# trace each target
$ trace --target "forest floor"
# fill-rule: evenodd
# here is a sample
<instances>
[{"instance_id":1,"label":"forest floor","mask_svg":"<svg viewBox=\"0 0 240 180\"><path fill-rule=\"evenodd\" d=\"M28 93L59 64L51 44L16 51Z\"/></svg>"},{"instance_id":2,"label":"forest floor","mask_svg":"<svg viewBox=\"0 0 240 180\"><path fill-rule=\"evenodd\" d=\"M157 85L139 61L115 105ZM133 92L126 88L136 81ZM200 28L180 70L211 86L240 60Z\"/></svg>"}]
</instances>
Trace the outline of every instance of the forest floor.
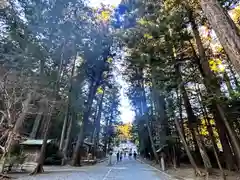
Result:
<instances>
[{"instance_id":1,"label":"forest floor","mask_svg":"<svg viewBox=\"0 0 240 180\"><path fill-rule=\"evenodd\" d=\"M206 178L207 177L196 177L192 168L191 165L183 164L181 164L181 167L176 169L172 167L168 167L165 173L177 179L182 180L206 180ZM225 170L226 178L228 180L240 180L240 173ZM221 180L221 173L219 169L213 169L213 175L209 175L208 179L207 180ZM161 170L160 166L153 161L148 160L144 159L140 159L140 161L142 161L160 170ZM204 171L204 169L200 169L202 170L203 173Z\"/></svg>"}]
</instances>

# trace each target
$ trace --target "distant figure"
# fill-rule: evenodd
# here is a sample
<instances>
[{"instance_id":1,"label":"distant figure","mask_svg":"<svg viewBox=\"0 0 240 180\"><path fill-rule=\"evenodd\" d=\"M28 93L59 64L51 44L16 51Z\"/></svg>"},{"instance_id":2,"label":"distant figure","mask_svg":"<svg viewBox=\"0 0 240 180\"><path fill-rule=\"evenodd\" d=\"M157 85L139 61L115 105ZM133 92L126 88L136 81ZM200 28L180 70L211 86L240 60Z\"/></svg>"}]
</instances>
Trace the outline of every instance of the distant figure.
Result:
<instances>
[{"instance_id":1,"label":"distant figure","mask_svg":"<svg viewBox=\"0 0 240 180\"><path fill-rule=\"evenodd\" d=\"M124 151L124 157L126 157L126 151Z\"/></svg>"},{"instance_id":2,"label":"distant figure","mask_svg":"<svg viewBox=\"0 0 240 180\"><path fill-rule=\"evenodd\" d=\"M123 153L121 150L120 157L120 161L122 161Z\"/></svg>"},{"instance_id":3,"label":"distant figure","mask_svg":"<svg viewBox=\"0 0 240 180\"><path fill-rule=\"evenodd\" d=\"M120 152L118 150L117 155L117 162L119 162L120 156Z\"/></svg>"},{"instance_id":4,"label":"distant figure","mask_svg":"<svg viewBox=\"0 0 240 180\"><path fill-rule=\"evenodd\" d=\"M137 157L137 154L135 150L133 154L134 156L135 161Z\"/></svg>"},{"instance_id":5,"label":"distant figure","mask_svg":"<svg viewBox=\"0 0 240 180\"><path fill-rule=\"evenodd\" d=\"M132 153L130 150L129 155L129 159L131 159Z\"/></svg>"}]
</instances>

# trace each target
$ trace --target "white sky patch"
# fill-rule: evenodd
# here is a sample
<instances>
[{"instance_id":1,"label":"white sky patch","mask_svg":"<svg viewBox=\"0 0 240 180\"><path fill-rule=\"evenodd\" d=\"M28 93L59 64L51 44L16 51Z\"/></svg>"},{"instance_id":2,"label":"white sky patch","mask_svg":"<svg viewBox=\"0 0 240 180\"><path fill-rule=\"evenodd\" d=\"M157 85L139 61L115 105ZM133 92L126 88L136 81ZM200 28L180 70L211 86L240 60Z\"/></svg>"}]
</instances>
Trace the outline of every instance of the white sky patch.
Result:
<instances>
[{"instance_id":1,"label":"white sky patch","mask_svg":"<svg viewBox=\"0 0 240 180\"><path fill-rule=\"evenodd\" d=\"M118 80L120 84L122 87L120 91L121 97L120 96L120 101L121 105L119 109L121 113L121 116L120 117L123 123L126 123L133 122L135 115L135 114L131 108L131 106L128 98L126 94L125 95L126 91L126 90L128 86L126 82L122 79L122 78L121 76Z\"/></svg>"},{"instance_id":2,"label":"white sky patch","mask_svg":"<svg viewBox=\"0 0 240 180\"><path fill-rule=\"evenodd\" d=\"M88 0L90 1L89 5L90 3L90 6L95 6L93 7L100 6L101 3L106 5L110 5L117 6L119 3L120 5L121 0Z\"/></svg>"},{"instance_id":3,"label":"white sky patch","mask_svg":"<svg viewBox=\"0 0 240 180\"><path fill-rule=\"evenodd\" d=\"M135 114L131 107L130 102L126 94L126 92L128 88L128 84L124 80L121 73L124 71L121 66L120 63L116 63L117 70L114 73L115 78L116 76L117 81L120 85L121 86L120 93L120 105L119 110L121 113L120 118L123 123L132 123L135 117ZM122 56L121 58L122 62L124 59Z\"/></svg>"}]
</instances>

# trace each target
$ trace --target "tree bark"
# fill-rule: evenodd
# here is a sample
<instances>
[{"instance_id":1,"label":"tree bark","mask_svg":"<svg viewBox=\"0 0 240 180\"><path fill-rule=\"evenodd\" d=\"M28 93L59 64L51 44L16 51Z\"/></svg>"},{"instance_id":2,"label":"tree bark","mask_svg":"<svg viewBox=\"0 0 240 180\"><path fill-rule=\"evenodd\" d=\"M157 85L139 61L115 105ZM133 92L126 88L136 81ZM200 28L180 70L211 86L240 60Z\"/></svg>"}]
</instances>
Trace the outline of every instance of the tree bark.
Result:
<instances>
[{"instance_id":1,"label":"tree bark","mask_svg":"<svg viewBox=\"0 0 240 180\"><path fill-rule=\"evenodd\" d=\"M187 114L189 129L191 130L193 137L195 137L196 142L205 167L208 172L212 167L210 160L206 152L206 150L199 135L197 127L197 118L194 113L190 102L188 97L187 92L184 86L184 84L180 83L180 90L183 97L183 100L184 104ZM176 74L178 77L180 82L182 82L182 80L179 64L176 64L175 68L176 72Z\"/></svg>"},{"instance_id":2,"label":"tree bark","mask_svg":"<svg viewBox=\"0 0 240 180\"><path fill-rule=\"evenodd\" d=\"M44 164L46 151L47 147L47 143L49 131L51 122L51 118L52 108L50 108L48 113L48 110L45 110L44 117L45 118L47 122L46 123L46 127L44 131L43 143L42 144L40 153L37 161L37 165L34 170L29 174L32 175L40 173L43 173L44 171L43 166Z\"/></svg>"},{"instance_id":3,"label":"tree bark","mask_svg":"<svg viewBox=\"0 0 240 180\"><path fill-rule=\"evenodd\" d=\"M42 118L44 110L44 109L43 105L44 107L42 100L39 102L40 109L38 113L34 122L32 130L30 134L30 138L35 139L37 137L37 133L40 125L41 123Z\"/></svg>"},{"instance_id":4,"label":"tree bark","mask_svg":"<svg viewBox=\"0 0 240 180\"><path fill-rule=\"evenodd\" d=\"M67 108L66 111L63 125L61 135L59 148L61 152L62 151L64 146L65 133L67 128L67 122L68 122L71 103L71 95L73 87L73 78L75 70L76 60L78 55L76 55L76 57L74 59L72 69L71 68L70 82L68 94L67 104Z\"/></svg>"},{"instance_id":5,"label":"tree bark","mask_svg":"<svg viewBox=\"0 0 240 180\"><path fill-rule=\"evenodd\" d=\"M174 119L177 130L181 139L185 150L192 166L195 172L195 174L201 176L202 174L202 173L199 168L198 168L194 159L186 142L186 140L185 140L183 135L182 132L180 125L176 117Z\"/></svg>"},{"instance_id":6,"label":"tree bark","mask_svg":"<svg viewBox=\"0 0 240 180\"><path fill-rule=\"evenodd\" d=\"M154 156L157 163L160 164L158 155L156 151L155 145L153 139L151 130L148 123L148 119L146 120L147 122L146 123L148 134L150 141Z\"/></svg>"},{"instance_id":7,"label":"tree bark","mask_svg":"<svg viewBox=\"0 0 240 180\"><path fill-rule=\"evenodd\" d=\"M104 133L105 131L104 138L104 146L103 150L105 154L106 157L107 153L107 145L108 133L107 133L109 125L109 119L107 119L109 118L105 119L105 124Z\"/></svg>"},{"instance_id":8,"label":"tree bark","mask_svg":"<svg viewBox=\"0 0 240 180\"><path fill-rule=\"evenodd\" d=\"M240 37L239 32L236 26L226 10L223 9L220 4L217 0L201 0L200 3L203 10L206 16L212 27L216 33L219 40L230 59L236 69L239 74L240 72Z\"/></svg>"},{"instance_id":9,"label":"tree bark","mask_svg":"<svg viewBox=\"0 0 240 180\"><path fill-rule=\"evenodd\" d=\"M103 103L105 92L105 85L103 88L103 92L99 103L98 112L96 120L96 125L95 123L96 131L96 137L94 139L93 154L93 158L96 157L97 157L97 151L99 144L99 138L101 123L100 124L101 120L101 117L103 105Z\"/></svg>"},{"instance_id":10,"label":"tree bark","mask_svg":"<svg viewBox=\"0 0 240 180\"><path fill-rule=\"evenodd\" d=\"M72 128L73 116L72 114L71 117L69 119L67 132L65 141L63 149L63 154L62 165L65 165L67 158L67 152L70 140Z\"/></svg>"},{"instance_id":11,"label":"tree bark","mask_svg":"<svg viewBox=\"0 0 240 180\"><path fill-rule=\"evenodd\" d=\"M90 115L92 107L93 100L97 90L98 84L96 82L92 82L92 84L90 86L90 90L88 95L88 99L86 107L84 111L83 120L80 128L80 132L79 132L77 140L76 145L73 152L72 165L75 166L81 166L80 159L81 158L79 152L81 147L82 147L84 139L85 129L86 124L87 126L88 119Z\"/></svg>"},{"instance_id":12,"label":"tree bark","mask_svg":"<svg viewBox=\"0 0 240 180\"><path fill-rule=\"evenodd\" d=\"M210 160L206 152L206 150L203 144L197 129L197 119L193 112L191 105L188 98L187 93L185 89L182 84L182 88L181 86L184 102L188 118L190 128L192 128L195 136L200 153L204 163L204 165L207 171L209 171L212 167Z\"/></svg>"}]
</instances>

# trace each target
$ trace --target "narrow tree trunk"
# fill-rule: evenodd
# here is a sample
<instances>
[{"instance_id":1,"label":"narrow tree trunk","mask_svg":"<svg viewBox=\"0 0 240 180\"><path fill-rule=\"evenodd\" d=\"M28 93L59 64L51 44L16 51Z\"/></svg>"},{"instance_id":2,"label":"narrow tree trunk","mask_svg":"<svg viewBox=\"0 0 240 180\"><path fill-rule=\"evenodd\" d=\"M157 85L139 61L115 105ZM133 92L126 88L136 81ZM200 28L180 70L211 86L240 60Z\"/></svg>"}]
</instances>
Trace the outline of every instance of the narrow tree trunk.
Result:
<instances>
[{"instance_id":1,"label":"narrow tree trunk","mask_svg":"<svg viewBox=\"0 0 240 180\"><path fill-rule=\"evenodd\" d=\"M225 180L226 178L225 174L220 161L219 157L218 150L215 144L216 140L215 140L213 132L212 127L211 125L208 117L204 117L208 119L206 121L208 132L209 132L209 136L213 145L213 150L218 166L221 172L222 179Z\"/></svg>"},{"instance_id":2,"label":"narrow tree trunk","mask_svg":"<svg viewBox=\"0 0 240 180\"><path fill-rule=\"evenodd\" d=\"M223 149L223 153L225 160L227 169L230 170L237 169L234 162L234 158L232 150L230 146L230 142L229 142L226 128L223 123L219 122L219 120L215 120L216 127L218 132L220 141ZM215 112L215 117L219 117L218 116Z\"/></svg>"},{"instance_id":3,"label":"narrow tree trunk","mask_svg":"<svg viewBox=\"0 0 240 180\"><path fill-rule=\"evenodd\" d=\"M174 119L176 127L182 142L185 150L192 166L194 170L196 175L202 176L202 173L199 168L198 168L194 159L186 142L186 140L185 140L183 135L182 132L180 125L176 117Z\"/></svg>"},{"instance_id":4,"label":"narrow tree trunk","mask_svg":"<svg viewBox=\"0 0 240 180\"><path fill-rule=\"evenodd\" d=\"M52 110L50 107L50 112L45 113L44 117L46 120L46 129L44 131L43 143L42 144L40 153L37 161L37 165L34 169L30 174L31 175L33 175L44 172L43 167L44 164L46 151L47 147L47 143L49 131L51 124L51 116Z\"/></svg>"},{"instance_id":5,"label":"narrow tree trunk","mask_svg":"<svg viewBox=\"0 0 240 180\"><path fill-rule=\"evenodd\" d=\"M96 128L94 125L93 130L91 134L91 142L95 141L94 140L94 139L96 132ZM96 122L98 114L98 109L97 107L94 113L94 124L95 126Z\"/></svg>"},{"instance_id":6,"label":"narrow tree trunk","mask_svg":"<svg viewBox=\"0 0 240 180\"><path fill-rule=\"evenodd\" d=\"M59 148L61 152L63 149L64 144L65 134L67 128L67 124L69 116L70 109L71 103L71 95L73 87L73 78L75 70L76 58L77 60L78 53L74 59L72 69L71 71L70 82L68 94L67 104L67 108L66 111L63 125L61 135L60 143Z\"/></svg>"},{"instance_id":7,"label":"narrow tree trunk","mask_svg":"<svg viewBox=\"0 0 240 180\"><path fill-rule=\"evenodd\" d=\"M198 132L197 125L197 119L193 112L191 105L188 98L187 93L184 87L184 85L180 85L182 86L180 87L182 92L184 103L186 110L188 118L189 124L190 129L192 129L195 137L196 139L197 144L202 158L204 163L204 165L207 171L209 171L212 167L210 160L206 152L206 150L203 144L202 145L202 141Z\"/></svg>"},{"instance_id":8,"label":"narrow tree trunk","mask_svg":"<svg viewBox=\"0 0 240 180\"><path fill-rule=\"evenodd\" d=\"M239 74L240 72L240 39L239 32L236 26L226 10L223 9L220 4L217 0L201 0L201 6L206 16L212 27L216 33L220 42L224 48L230 59L236 69Z\"/></svg>"},{"instance_id":9,"label":"narrow tree trunk","mask_svg":"<svg viewBox=\"0 0 240 180\"><path fill-rule=\"evenodd\" d=\"M236 134L232 129L228 121L225 116L224 111L223 113L222 109L218 103L216 106L218 111L220 112L221 117L225 117L222 119L225 126L229 134L230 139L231 137L231 141L233 144L234 150L236 151L236 155L238 159L238 164L240 168L240 149L239 142L236 136Z\"/></svg>"},{"instance_id":10,"label":"narrow tree trunk","mask_svg":"<svg viewBox=\"0 0 240 180\"><path fill-rule=\"evenodd\" d=\"M146 123L148 134L150 141L153 152L155 159L158 164L160 163L159 160L158 154L157 154L155 146L153 139L151 130L148 123L148 119L146 120L147 122Z\"/></svg>"},{"instance_id":11,"label":"narrow tree trunk","mask_svg":"<svg viewBox=\"0 0 240 180\"><path fill-rule=\"evenodd\" d=\"M213 131L210 121L210 119L207 113L206 108L202 105L201 106L201 110L203 115L205 119L205 123L207 127L208 133L209 131L209 136L211 140L213 147L214 154L216 159L217 163L222 175L222 179L224 180L226 179L225 174L220 161L219 156L219 152L216 142L216 137L215 139ZM199 104L202 104L200 98L201 97L197 96ZM199 92L199 87L198 90Z\"/></svg>"},{"instance_id":12,"label":"narrow tree trunk","mask_svg":"<svg viewBox=\"0 0 240 180\"><path fill-rule=\"evenodd\" d=\"M182 116L182 100L181 93L178 95L180 96L179 99L179 105L178 103L179 109L179 114L180 112L179 116L180 114L181 125L182 133L184 137L184 139L186 139L185 130L184 124L184 120Z\"/></svg>"},{"instance_id":13,"label":"narrow tree trunk","mask_svg":"<svg viewBox=\"0 0 240 180\"><path fill-rule=\"evenodd\" d=\"M103 105L103 101L105 93L105 85L103 88L103 92L99 103L98 112L95 127L96 125L96 137L93 139L95 139L93 149L93 158L96 157L97 157L97 152L99 145L99 138L101 123L101 117Z\"/></svg>"},{"instance_id":14,"label":"narrow tree trunk","mask_svg":"<svg viewBox=\"0 0 240 180\"><path fill-rule=\"evenodd\" d=\"M65 142L63 149L63 154L62 165L65 165L67 158L67 152L70 140L72 128L73 117L71 114L71 117L69 119L67 132Z\"/></svg>"},{"instance_id":15,"label":"narrow tree trunk","mask_svg":"<svg viewBox=\"0 0 240 180\"><path fill-rule=\"evenodd\" d=\"M104 133L105 131L104 138L104 145L103 150L105 153L105 157L107 154L107 146L108 132L107 134L109 123L109 119L107 119L109 118L105 119L105 124Z\"/></svg>"},{"instance_id":16,"label":"narrow tree trunk","mask_svg":"<svg viewBox=\"0 0 240 180\"><path fill-rule=\"evenodd\" d=\"M199 134L198 132L197 125L197 117L195 116L190 103L186 90L184 86L184 84L180 83L180 88L183 98L184 105L187 113L188 121L189 125L189 129L191 130L193 137L195 137L196 143L197 141L197 146L199 150L201 156L204 163L204 165L207 171L209 171L212 167L210 160L206 152L206 150L203 144ZM176 72L176 73L181 83L182 81L182 80L179 64L177 64L175 68Z\"/></svg>"},{"instance_id":17,"label":"narrow tree trunk","mask_svg":"<svg viewBox=\"0 0 240 180\"><path fill-rule=\"evenodd\" d=\"M39 103L40 109L38 113L34 122L32 130L30 134L30 138L35 139L37 137L37 133L40 125L41 123L42 118L44 109L42 99Z\"/></svg>"},{"instance_id":18,"label":"narrow tree trunk","mask_svg":"<svg viewBox=\"0 0 240 180\"><path fill-rule=\"evenodd\" d=\"M229 78L226 72L223 74L223 77L226 84L229 94L232 98L233 95L233 91L234 91Z\"/></svg>"},{"instance_id":19,"label":"narrow tree trunk","mask_svg":"<svg viewBox=\"0 0 240 180\"><path fill-rule=\"evenodd\" d=\"M186 92L184 93L183 91L183 96L186 108L187 114L189 121L189 125L193 130L193 132L195 136L197 143L202 159L204 163L204 165L207 171L209 171L212 167L210 160L206 152L206 150L203 144L199 134L196 126L197 126L197 120L194 114L193 113L190 103L187 97L186 96Z\"/></svg>"},{"instance_id":20,"label":"narrow tree trunk","mask_svg":"<svg viewBox=\"0 0 240 180\"><path fill-rule=\"evenodd\" d=\"M80 128L80 132L79 132L75 148L74 149L72 161L72 165L75 166L80 166L80 157L81 159L79 152L81 147L82 147L84 139L85 129L86 124L87 126L88 118L89 118L92 107L93 100L96 93L96 92L98 85L94 82L92 82L89 93L88 98L87 105L83 116L83 120Z\"/></svg>"},{"instance_id":21,"label":"narrow tree trunk","mask_svg":"<svg viewBox=\"0 0 240 180\"><path fill-rule=\"evenodd\" d=\"M239 85L239 83L237 77L236 79L236 74L233 68L232 63L229 59L228 55L226 55L227 57L228 67L230 71L232 77L237 88L238 91L240 86Z\"/></svg>"}]
</instances>

